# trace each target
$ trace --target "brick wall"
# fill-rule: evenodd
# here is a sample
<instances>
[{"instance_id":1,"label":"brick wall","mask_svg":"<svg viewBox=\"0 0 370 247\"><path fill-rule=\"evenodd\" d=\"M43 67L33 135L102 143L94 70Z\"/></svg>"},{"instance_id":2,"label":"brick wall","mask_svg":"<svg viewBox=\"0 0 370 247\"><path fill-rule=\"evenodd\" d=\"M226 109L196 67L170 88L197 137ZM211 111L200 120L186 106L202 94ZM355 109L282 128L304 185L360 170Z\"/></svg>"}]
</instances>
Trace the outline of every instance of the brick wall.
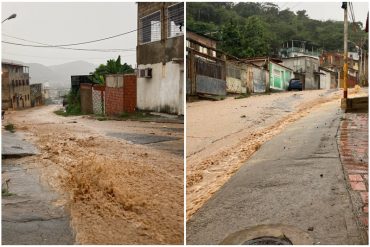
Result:
<instances>
[{"instance_id":1,"label":"brick wall","mask_svg":"<svg viewBox=\"0 0 370 247\"><path fill-rule=\"evenodd\" d=\"M136 107L137 97L137 86L136 81L137 83L136 75L124 75L124 81L123 88L124 92L123 105L123 110L126 112L134 112Z\"/></svg>"},{"instance_id":2,"label":"brick wall","mask_svg":"<svg viewBox=\"0 0 370 247\"><path fill-rule=\"evenodd\" d=\"M105 113L108 115L117 115L124 112L134 112L136 108L136 75L123 75L123 84L122 86L117 83L115 87L107 85L105 91Z\"/></svg>"},{"instance_id":3,"label":"brick wall","mask_svg":"<svg viewBox=\"0 0 370 247\"><path fill-rule=\"evenodd\" d=\"M82 114L91 114L93 113L92 94L92 84L85 83L81 83L80 86L80 92L81 106L81 110Z\"/></svg>"},{"instance_id":4,"label":"brick wall","mask_svg":"<svg viewBox=\"0 0 370 247\"><path fill-rule=\"evenodd\" d=\"M117 87L119 88L112 87L108 87L107 85L105 93L105 113L108 115L116 115L123 112L123 87Z\"/></svg>"}]
</instances>

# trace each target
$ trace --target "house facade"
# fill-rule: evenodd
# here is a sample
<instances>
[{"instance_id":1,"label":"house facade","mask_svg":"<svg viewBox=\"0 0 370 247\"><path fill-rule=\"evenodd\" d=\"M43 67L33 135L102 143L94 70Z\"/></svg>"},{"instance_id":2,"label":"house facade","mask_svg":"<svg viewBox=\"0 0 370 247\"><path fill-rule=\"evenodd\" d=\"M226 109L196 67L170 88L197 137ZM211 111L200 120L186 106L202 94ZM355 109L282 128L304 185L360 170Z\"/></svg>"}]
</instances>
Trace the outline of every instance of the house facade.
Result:
<instances>
[{"instance_id":1,"label":"house facade","mask_svg":"<svg viewBox=\"0 0 370 247\"><path fill-rule=\"evenodd\" d=\"M281 64L270 61L268 65L269 71L269 76L270 88L276 90L285 90L288 88L289 82L290 79L294 78L293 70Z\"/></svg>"},{"instance_id":2,"label":"house facade","mask_svg":"<svg viewBox=\"0 0 370 247\"><path fill-rule=\"evenodd\" d=\"M39 83L35 84L31 84L30 87L30 91L31 105L32 107L37 106L43 105L44 103L43 91L43 87L42 83Z\"/></svg>"},{"instance_id":3,"label":"house facade","mask_svg":"<svg viewBox=\"0 0 370 247\"><path fill-rule=\"evenodd\" d=\"M252 63L245 62L232 60L228 60L226 64L226 71L227 93L237 93L241 94L252 93L262 93L268 91L270 87L269 80L269 71L262 66L258 66Z\"/></svg>"},{"instance_id":4,"label":"house facade","mask_svg":"<svg viewBox=\"0 0 370 247\"><path fill-rule=\"evenodd\" d=\"M208 95L225 96L227 92L226 77L226 58L225 54L217 50L216 44L216 40L213 39L204 35L197 34L188 30L187 32L186 49L187 64L186 83L186 90L188 98L193 96L204 95Z\"/></svg>"},{"instance_id":5,"label":"house facade","mask_svg":"<svg viewBox=\"0 0 370 247\"><path fill-rule=\"evenodd\" d=\"M29 81L30 81L29 72L29 67L19 63L8 61L2 61L2 109L6 110L9 109L17 110L18 109L23 109L31 106L30 86Z\"/></svg>"},{"instance_id":6,"label":"house facade","mask_svg":"<svg viewBox=\"0 0 370 247\"><path fill-rule=\"evenodd\" d=\"M320 89L320 81L319 62L319 58L311 56L299 56L295 57L283 58L283 65L293 70L294 74L294 77L300 79L303 85L303 89L307 90L314 89Z\"/></svg>"},{"instance_id":7,"label":"house facade","mask_svg":"<svg viewBox=\"0 0 370 247\"><path fill-rule=\"evenodd\" d=\"M368 70L367 66L365 66L367 59L363 58L362 60L359 60L359 56L354 53L348 53L348 74L347 85L350 89L361 81L363 85L367 85L367 78ZM338 52L324 52L320 57L320 66L324 68L328 69L337 73L339 87L343 89L343 67L344 63L343 54Z\"/></svg>"},{"instance_id":8,"label":"house facade","mask_svg":"<svg viewBox=\"0 0 370 247\"><path fill-rule=\"evenodd\" d=\"M176 114L184 114L183 100L184 96L183 82L184 64L184 3L158 2L138 2L138 24L137 65L138 76L137 81L137 108L141 110L146 110Z\"/></svg>"}]
</instances>

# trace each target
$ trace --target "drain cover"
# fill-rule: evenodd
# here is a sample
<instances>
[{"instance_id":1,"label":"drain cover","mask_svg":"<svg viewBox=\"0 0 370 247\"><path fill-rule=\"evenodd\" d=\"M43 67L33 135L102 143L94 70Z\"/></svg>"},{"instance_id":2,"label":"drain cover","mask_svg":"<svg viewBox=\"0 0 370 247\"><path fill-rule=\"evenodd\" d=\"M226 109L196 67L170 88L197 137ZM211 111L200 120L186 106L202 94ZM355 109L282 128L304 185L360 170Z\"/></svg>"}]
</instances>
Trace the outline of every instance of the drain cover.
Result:
<instances>
[{"instance_id":1,"label":"drain cover","mask_svg":"<svg viewBox=\"0 0 370 247\"><path fill-rule=\"evenodd\" d=\"M242 245L292 245L292 241L291 243L288 239L284 238L271 237L265 236L267 237L261 237L250 240L245 241Z\"/></svg>"}]
</instances>

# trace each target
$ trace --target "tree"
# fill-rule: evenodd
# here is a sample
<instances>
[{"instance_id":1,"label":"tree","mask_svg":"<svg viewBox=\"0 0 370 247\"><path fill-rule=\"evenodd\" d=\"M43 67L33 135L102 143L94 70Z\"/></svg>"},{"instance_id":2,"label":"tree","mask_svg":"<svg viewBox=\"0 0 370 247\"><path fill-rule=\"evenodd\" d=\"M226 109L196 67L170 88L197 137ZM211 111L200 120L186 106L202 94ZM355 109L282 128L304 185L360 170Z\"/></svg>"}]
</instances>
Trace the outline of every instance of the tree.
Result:
<instances>
[{"instance_id":1,"label":"tree","mask_svg":"<svg viewBox=\"0 0 370 247\"><path fill-rule=\"evenodd\" d=\"M322 46L318 48L328 51L339 51L343 50L343 21L322 21L310 19L305 10L294 11L288 8L280 10L276 4L259 2L219 3L206 2L200 3L193 2L187 4L187 25L192 31L203 34L212 33L212 36L220 40L219 48L226 52L239 57L254 54L276 54L282 43L294 39L299 39L311 42ZM368 35L363 30L362 22L351 23L349 29L349 39L356 43L364 43ZM254 46L258 43L262 48ZM261 38L256 32L262 34ZM255 24L256 30L253 29Z\"/></svg>"},{"instance_id":2,"label":"tree","mask_svg":"<svg viewBox=\"0 0 370 247\"><path fill-rule=\"evenodd\" d=\"M106 65L102 64L101 64L96 68L94 72L90 73L90 77L93 82L100 84L104 84L105 80L105 76L109 74L124 74L131 73L135 72L131 65L126 64L128 63L121 64L121 58L122 57L118 56L117 60L111 59L107 61Z\"/></svg>"}]
</instances>

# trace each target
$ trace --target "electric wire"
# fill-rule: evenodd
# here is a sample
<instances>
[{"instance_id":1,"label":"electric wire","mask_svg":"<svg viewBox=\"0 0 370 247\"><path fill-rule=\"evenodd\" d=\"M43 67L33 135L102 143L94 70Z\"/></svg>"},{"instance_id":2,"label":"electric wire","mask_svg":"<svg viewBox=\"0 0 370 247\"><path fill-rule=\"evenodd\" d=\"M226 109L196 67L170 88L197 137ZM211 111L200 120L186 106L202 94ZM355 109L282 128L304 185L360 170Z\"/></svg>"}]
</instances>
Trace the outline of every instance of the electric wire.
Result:
<instances>
[{"instance_id":1,"label":"electric wire","mask_svg":"<svg viewBox=\"0 0 370 247\"><path fill-rule=\"evenodd\" d=\"M61 47L74 46L78 45L94 43L119 37L132 33L136 32L155 25L159 24L155 22L152 23L147 25L145 25L140 28L135 29L122 33L114 35L99 39L97 39L89 41L73 43L66 44L52 45L29 45L17 43L10 42L6 41L2 41L3 43L21 46L37 47L46 48L52 48ZM169 16L171 17L164 18L164 21L168 20L168 19L176 17L184 14L183 7L181 11L181 9L176 11L175 15Z\"/></svg>"},{"instance_id":2,"label":"electric wire","mask_svg":"<svg viewBox=\"0 0 370 247\"><path fill-rule=\"evenodd\" d=\"M92 48L86 49L78 48L60 47L55 47L58 48L65 49L74 50L99 51L115 52L118 51L136 51L136 48L129 48L125 49L121 48L112 48L108 49ZM39 44L49 46L50 44L30 40L14 36L3 33L2 35L15 39L24 41L36 44ZM29 44L24 44L27 45ZM8 42L7 40L6 42Z\"/></svg>"}]
</instances>

